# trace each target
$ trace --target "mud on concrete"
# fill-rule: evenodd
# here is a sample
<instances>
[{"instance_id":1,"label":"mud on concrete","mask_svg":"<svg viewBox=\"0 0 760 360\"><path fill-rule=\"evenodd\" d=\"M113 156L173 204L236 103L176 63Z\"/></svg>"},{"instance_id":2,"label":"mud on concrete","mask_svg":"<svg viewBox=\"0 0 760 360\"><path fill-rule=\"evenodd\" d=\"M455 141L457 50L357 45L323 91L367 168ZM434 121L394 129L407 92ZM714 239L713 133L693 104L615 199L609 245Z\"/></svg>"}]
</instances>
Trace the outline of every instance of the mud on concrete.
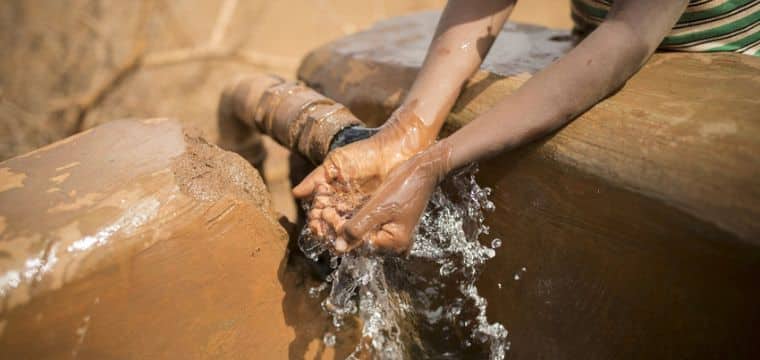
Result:
<instances>
[{"instance_id":1,"label":"mud on concrete","mask_svg":"<svg viewBox=\"0 0 760 360\"><path fill-rule=\"evenodd\" d=\"M197 200L204 201L217 201L225 195L229 195L235 198L251 202L267 212L271 212L271 204L267 190L258 172L246 161L238 155L230 152L223 151L215 145L209 143L202 137L185 133L184 135L186 146L184 153L172 159L171 168L176 181L181 191Z\"/></svg>"}]
</instances>

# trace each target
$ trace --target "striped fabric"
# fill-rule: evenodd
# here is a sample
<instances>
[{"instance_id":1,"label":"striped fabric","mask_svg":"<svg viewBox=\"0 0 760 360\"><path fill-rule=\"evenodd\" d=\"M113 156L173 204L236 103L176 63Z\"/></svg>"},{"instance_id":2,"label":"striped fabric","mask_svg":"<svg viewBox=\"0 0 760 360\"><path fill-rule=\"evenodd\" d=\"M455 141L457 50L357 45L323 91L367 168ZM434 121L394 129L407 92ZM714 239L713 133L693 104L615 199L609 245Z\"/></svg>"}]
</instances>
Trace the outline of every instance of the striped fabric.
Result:
<instances>
[{"instance_id":1,"label":"striped fabric","mask_svg":"<svg viewBox=\"0 0 760 360\"><path fill-rule=\"evenodd\" d=\"M709 52L737 52L751 55L760 56L760 0L690 0L687 8L673 28L660 45L660 49L676 51ZM577 31L584 35L592 30L603 21L611 5L612 0L571 0L572 15Z\"/></svg>"}]
</instances>

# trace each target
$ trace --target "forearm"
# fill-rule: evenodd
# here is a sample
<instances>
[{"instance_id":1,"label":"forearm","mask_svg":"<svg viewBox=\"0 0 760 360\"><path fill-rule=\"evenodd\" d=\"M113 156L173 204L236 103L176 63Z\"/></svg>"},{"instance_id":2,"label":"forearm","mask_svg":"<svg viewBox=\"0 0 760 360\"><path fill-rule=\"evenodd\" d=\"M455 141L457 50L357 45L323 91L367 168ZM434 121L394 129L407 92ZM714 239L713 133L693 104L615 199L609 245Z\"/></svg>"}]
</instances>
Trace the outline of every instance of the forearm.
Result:
<instances>
[{"instance_id":1,"label":"forearm","mask_svg":"<svg viewBox=\"0 0 760 360\"><path fill-rule=\"evenodd\" d=\"M624 9L603 24L563 58L537 74L516 91L490 110L445 140L452 148L450 167L457 168L476 160L520 146L559 128L623 85L627 79L635 73L652 53L685 5L685 1L677 1L666 9L657 9L668 12L653 20L650 16L646 21L659 22L655 29L640 29L637 20L630 20L631 13L643 11L632 18L643 21L647 12L658 8L647 9L631 2L628 9Z\"/></svg>"},{"instance_id":2,"label":"forearm","mask_svg":"<svg viewBox=\"0 0 760 360\"><path fill-rule=\"evenodd\" d=\"M467 79L476 71L502 27L513 7L515 0L481 0L475 1L453 0L448 2L439 22L435 35L431 43L421 69L402 106L411 109L425 126L426 136L435 138Z\"/></svg>"}]
</instances>

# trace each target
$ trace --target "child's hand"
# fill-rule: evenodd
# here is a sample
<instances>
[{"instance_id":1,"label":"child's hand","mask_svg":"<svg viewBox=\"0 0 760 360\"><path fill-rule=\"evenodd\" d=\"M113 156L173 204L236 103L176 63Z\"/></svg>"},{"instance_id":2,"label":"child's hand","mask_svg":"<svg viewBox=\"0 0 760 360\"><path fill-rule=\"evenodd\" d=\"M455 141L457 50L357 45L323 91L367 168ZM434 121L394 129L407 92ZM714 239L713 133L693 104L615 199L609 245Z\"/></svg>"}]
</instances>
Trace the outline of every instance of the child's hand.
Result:
<instances>
[{"instance_id":1,"label":"child's hand","mask_svg":"<svg viewBox=\"0 0 760 360\"><path fill-rule=\"evenodd\" d=\"M356 215L345 223L338 232L335 249L340 252L346 252L364 243L374 250L384 250L402 254L410 250L415 229L432 193L439 182L449 170L450 149L446 143L440 143L411 158L392 171L386 180L377 189L368 203L362 207Z\"/></svg>"},{"instance_id":2,"label":"child's hand","mask_svg":"<svg viewBox=\"0 0 760 360\"><path fill-rule=\"evenodd\" d=\"M337 149L328 154L324 162L293 189L294 197L301 199L311 197L312 201L308 217L308 225L315 238L334 241L346 219L350 217L367 199L372 192L380 185L393 168L415 154L425 149L435 138L425 128L421 121L412 111L401 108L396 111L379 132L370 138Z\"/></svg>"}]
</instances>

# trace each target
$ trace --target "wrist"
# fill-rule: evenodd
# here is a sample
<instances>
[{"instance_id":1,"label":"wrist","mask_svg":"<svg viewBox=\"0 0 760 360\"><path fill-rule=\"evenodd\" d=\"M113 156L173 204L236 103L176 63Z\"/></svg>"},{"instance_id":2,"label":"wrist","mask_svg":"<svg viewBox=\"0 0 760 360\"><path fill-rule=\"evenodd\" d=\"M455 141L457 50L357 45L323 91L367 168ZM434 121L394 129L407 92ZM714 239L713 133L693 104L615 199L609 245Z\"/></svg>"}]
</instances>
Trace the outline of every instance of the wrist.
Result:
<instances>
[{"instance_id":1,"label":"wrist","mask_svg":"<svg viewBox=\"0 0 760 360\"><path fill-rule=\"evenodd\" d=\"M395 143L394 145L409 156L414 155L424 150L434 143L437 136L438 129L433 126L426 125L416 108L416 100L410 103L406 103L400 106L390 117L382 127L379 134L381 139L385 139L387 143Z\"/></svg>"},{"instance_id":2,"label":"wrist","mask_svg":"<svg viewBox=\"0 0 760 360\"><path fill-rule=\"evenodd\" d=\"M446 140L437 142L424 151L419 154L416 158L418 166L425 167L427 172L439 182L442 181L451 170L451 159L452 147Z\"/></svg>"}]
</instances>

